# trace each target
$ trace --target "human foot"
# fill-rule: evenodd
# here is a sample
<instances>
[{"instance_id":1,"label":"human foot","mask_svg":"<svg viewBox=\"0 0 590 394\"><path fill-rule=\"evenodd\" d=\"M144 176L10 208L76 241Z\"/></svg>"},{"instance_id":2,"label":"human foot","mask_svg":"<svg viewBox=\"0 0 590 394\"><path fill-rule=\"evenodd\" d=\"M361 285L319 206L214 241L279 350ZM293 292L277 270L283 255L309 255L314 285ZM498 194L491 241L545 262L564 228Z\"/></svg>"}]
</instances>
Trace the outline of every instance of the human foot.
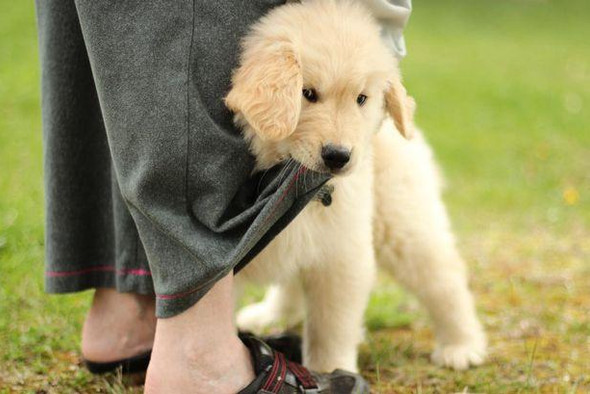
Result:
<instances>
[{"instance_id":1,"label":"human foot","mask_svg":"<svg viewBox=\"0 0 590 394\"><path fill-rule=\"evenodd\" d=\"M211 342L208 346L199 345L195 347L179 337L173 343L165 340L156 339L151 361L147 372L144 393L149 394L181 394L185 393L198 394L203 393L233 394L247 386L255 377L251 358L248 350L238 338L235 336L222 343Z\"/></svg>"},{"instance_id":2,"label":"human foot","mask_svg":"<svg viewBox=\"0 0 590 394\"><path fill-rule=\"evenodd\" d=\"M155 302L153 296L149 296L130 293L120 293L113 289L100 288L95 291L93 302L84 324L82 335L82 354L84 359L96 363L104 363L133 357L144 354L152 348L153 344L156 324L155 311Z\"/></svg>"},{"instance_id":3,"label":"human foot","mask_svg":"<svg viewBox=\"0 0 590 394\"><path fill-rule=\"evenodd\" d=\"M158 320L152 357L146 376L145 393L152 394L214 393L218 394L235 393L248 385L255 377L250 354L247 348L237 336L233 318L233 275L230 274L218 282L199 302L180 314L169 318Z\"/></svg>"}]
</instances>

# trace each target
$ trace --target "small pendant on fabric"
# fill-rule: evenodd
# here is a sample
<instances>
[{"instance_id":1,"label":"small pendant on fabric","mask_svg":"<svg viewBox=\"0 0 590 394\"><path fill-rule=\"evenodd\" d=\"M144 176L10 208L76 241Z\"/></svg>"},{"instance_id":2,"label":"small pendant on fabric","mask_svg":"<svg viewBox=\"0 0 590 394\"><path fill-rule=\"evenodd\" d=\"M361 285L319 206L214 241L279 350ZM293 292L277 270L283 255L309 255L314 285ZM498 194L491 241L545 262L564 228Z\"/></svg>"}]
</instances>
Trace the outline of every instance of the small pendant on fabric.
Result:
<instances>
[{"instance_id":1,"label":"small pendant on fabric","mask_svg":"<svg viewBox=\"0 0 590 394\"><path fill-rule=\"evenodd\" d=\"M332 194L334 190L334 186L332 185L325 184L318 192L316 195L315 199L319 201L326 207L330 206L332 203Z\"/></svg>"}]
</instances>

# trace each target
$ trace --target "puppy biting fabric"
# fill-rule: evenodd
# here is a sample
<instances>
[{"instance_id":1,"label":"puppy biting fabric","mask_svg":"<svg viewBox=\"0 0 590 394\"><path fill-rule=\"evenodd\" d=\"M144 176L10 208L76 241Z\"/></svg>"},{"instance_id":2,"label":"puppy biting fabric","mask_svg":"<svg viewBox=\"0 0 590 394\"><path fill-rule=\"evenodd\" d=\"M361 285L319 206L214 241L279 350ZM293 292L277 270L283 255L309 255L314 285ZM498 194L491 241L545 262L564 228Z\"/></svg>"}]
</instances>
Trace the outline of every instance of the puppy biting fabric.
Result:
<instances>
[{"instance_id":1,"label":"puppy biting fabric","mask_svg":"<svg viewBox=\"0 0 590 394\"><path fill-rule=\"evenodd\" d=\"M252 176L255 163L239 130L235 128L222 100L229 86L231 73L237 62L239 40L248 27L273 7L283 4L283 0L256 0L247 2L198 0L184 1L45 0L36 2L41 53L46 205L46 290L53 293L64 293L99 287L114 287L123 292L156 293L158 317L174 316L194 304L221 277L252 257L251 251L262 249L312 198L329 176L305 174L292 166L266 174L263 189Z\"/></svg>"}]
</instances>

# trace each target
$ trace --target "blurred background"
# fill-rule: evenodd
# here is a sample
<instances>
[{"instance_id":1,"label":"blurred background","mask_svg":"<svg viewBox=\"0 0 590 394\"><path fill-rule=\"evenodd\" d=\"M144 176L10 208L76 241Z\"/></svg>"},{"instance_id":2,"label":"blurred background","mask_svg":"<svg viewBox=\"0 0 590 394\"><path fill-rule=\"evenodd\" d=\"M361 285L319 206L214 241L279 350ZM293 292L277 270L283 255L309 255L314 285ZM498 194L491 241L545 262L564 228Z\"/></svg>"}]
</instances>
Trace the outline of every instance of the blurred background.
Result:
<instances>
[{"instance_id":1,"label":"blurred background","mask_svg":"<svg viewBox=\"0 0 590 394\"><path fill-rule=\"evenodd\" d=\"M372 381L375 393L414 392L590 392L590 114L590 0L416 0L406 36L409 54L402 64L406 87L418 103L417 122L431 141L448 184L445 195L461 249L467 261L480 315L489 333L491 354L487 365L465 372L442 371L427 361L434 341L425 315L416 302L387 277L381 278L367 313L368 331L361 358L362 372ZM94 378L80 366L79 336L90 293L50 298L43 293L43 208L39 74L33 2L0 0L0 392L130 392L119 377ZM262 294L252 290L251 299Z\"/></svg>"}]
</instances>

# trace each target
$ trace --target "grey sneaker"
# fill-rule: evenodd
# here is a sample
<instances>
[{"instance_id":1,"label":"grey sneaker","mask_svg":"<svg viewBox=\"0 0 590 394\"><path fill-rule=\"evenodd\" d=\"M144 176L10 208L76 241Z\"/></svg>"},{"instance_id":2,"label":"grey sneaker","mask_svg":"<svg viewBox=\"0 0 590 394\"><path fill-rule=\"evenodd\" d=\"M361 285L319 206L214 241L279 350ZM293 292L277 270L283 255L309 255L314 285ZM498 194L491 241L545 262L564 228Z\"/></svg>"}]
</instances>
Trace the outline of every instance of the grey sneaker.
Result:
<instances>
[{"instance_id":1,"label":"grey sneaker","mask_svg":"<svg viewBox=\"0 0 590 394\"><path fill-rule=\"evenodd\" d=\"M251 352L256 377L254 381L237 394L362 394L369 394L369 384L359 375L338 369L328 374L321 374L309 371L305 367L286 359L282 353L276 351L259 339L250 335L240 335L240 338Z\"/></svg>"}]
</instances>

